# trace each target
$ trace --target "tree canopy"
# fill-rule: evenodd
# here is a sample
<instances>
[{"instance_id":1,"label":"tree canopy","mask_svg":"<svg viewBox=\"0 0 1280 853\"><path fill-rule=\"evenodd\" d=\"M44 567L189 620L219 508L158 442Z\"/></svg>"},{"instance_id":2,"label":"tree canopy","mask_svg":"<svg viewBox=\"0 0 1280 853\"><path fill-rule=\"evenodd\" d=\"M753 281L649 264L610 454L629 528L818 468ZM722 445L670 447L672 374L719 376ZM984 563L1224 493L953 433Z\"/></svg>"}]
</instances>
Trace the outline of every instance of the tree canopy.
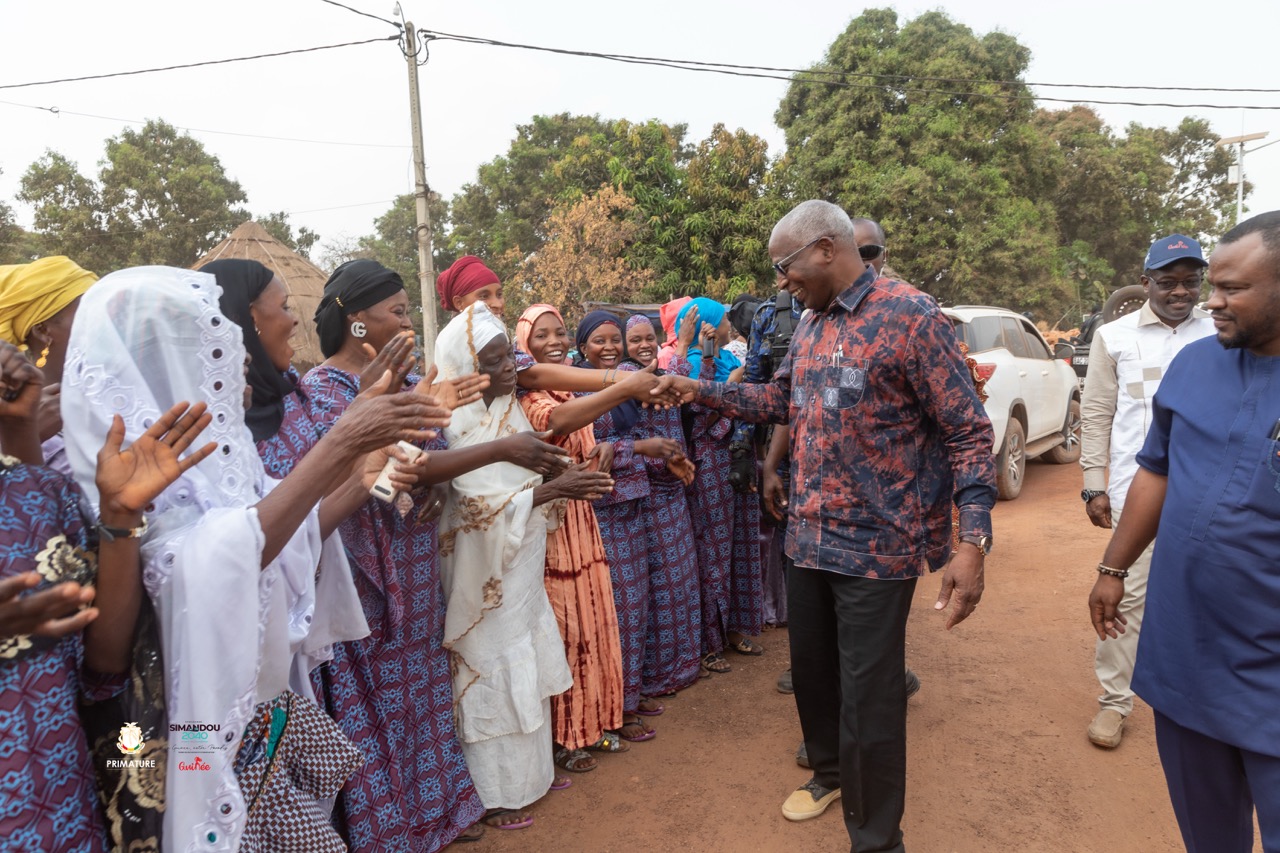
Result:
<instances>
[{"instance_id":1,"label":"tree canopy","mask_svg":"<svg viewBox=\"0 0 1280 853\"><path fill-rule=\"evenodd\" d=\"M977 33L938 10L904 21L891 9L869 9L850 21L811 70L793 77L774 116L786 137L786 151L772 153L762 137L717 123L704 140L691 140L686 125L597 115L537 115L517 127L507 151L484 164L451 200L430 196L434 263L439 271L463 254L478 254L507 282L514 300L554 299L572 315L585 298L656 302L681 293L727 300L742 292L770 293L775 284L766 249L771 227L794 203L822 197L884 225L892 264L903 277L949 303L985 302L1056 318L1104 298L1112 288L1135 281L1147 246L1158 235L1178 231L1211 241L1234 222L1234 192L1226 176L1231 160L1204 119L1188 116L1175 127L1130 126L1114 131L1088 106L1041 110L1023 79L1031 52L1006 32ZM95 179L58 152L48 151L24 173L17 198L32 210L32 230L19 228L11 205L0 203L0 262L59 252L100 273L143 262L188 265L247 217L245 191L201 143L159 119L109 138ZM403 194L375 221L370 234L327 241L319 254L328 267L351 257L373 257L400 273L418 305L414 197ZM301 254L311 254L319 236L280 211L261 218L270 232Z\"/></svg>"}]
</instances>

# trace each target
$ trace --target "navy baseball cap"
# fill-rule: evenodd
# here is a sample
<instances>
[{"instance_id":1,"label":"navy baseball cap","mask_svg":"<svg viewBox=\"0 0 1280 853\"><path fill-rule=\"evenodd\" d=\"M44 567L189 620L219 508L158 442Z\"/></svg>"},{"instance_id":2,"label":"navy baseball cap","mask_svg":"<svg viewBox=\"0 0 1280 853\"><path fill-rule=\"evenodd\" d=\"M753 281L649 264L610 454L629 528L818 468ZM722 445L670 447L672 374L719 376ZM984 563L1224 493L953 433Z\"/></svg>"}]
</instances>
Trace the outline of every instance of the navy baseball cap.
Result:
<instances>
[{"instance_id":1,"label":"navy baseball cap","mask_svg":"<svg viewBox=\"0 0 1280 853\"><path fill-rule=\"evenodd\" d=\"M1177 261L1186 259L1195 261L1203 266L1207 266L1199 243L1194 238L1179 234L1173 234L1156 240L1151 246L1147 254L1143 269L1161 269Z\"/></svg>"}]
</instances>

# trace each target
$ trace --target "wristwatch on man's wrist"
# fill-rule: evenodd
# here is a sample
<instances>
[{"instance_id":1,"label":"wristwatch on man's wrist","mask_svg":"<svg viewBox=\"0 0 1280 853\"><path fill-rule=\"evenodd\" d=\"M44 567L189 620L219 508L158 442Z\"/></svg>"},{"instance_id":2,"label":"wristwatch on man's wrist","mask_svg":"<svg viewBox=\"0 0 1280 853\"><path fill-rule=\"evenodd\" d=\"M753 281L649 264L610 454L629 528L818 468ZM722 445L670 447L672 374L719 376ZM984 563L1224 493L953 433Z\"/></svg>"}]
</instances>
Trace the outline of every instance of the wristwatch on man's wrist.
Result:
<instances>
[{"instance_id":1,"label":"wristwatch on man's wrist","mask_svg":"<svg viewBox=\"0 0 1280 853\"><path fill-rule=\"evenodd\" d=\"M1081 493L1081 498L1086 504L1095 498L1106 494L1106 490L1098 490L1084 489Z\"/></svg>"},{"instance_id":2,"label":"wristwatch on man's wrist","mask_svg":"<svg viewBox=\"0 0 1280 853\"><path fill-rule=\"evenodd\" d=\"M962 536L958 538L960 542L975 545L984 557L990 553L992 546L992 537L989 535L971 536Z\"/></svg>"}]
</instances>

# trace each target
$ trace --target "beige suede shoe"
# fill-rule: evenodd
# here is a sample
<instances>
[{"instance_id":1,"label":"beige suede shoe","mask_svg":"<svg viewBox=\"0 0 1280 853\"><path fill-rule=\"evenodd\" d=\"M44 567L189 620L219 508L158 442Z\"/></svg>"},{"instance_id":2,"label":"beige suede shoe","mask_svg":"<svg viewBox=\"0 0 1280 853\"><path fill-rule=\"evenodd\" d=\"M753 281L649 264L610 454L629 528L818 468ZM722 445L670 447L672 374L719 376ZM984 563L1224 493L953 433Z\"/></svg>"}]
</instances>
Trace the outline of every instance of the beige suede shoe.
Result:
<instances>
[{"instance_id":1,"label":"beige suede shoe","mask_svg":"<svg viewBox=\"0 0 1280 853\"><path fill-rule=\"evenodd\" d=\"M1121 743L1125 716L1113 709L1103 709L1098 712L1088 729L1088 736L1090 741L1097 746L1109 749L1115 748Z\"/></svg>"},{"instance_id":2,"label":"beige suede shoe","mask_svg":"<svg viewBox=\"0 0 1280 853\"><path fill-rule=\"evenodd\" d=\"M825 789L812 779L791 794L783 804L782 811L784 818L793 821L803 821L821 816L832 802L841 796L840 789Z\"/></svg>"}]
</instances>

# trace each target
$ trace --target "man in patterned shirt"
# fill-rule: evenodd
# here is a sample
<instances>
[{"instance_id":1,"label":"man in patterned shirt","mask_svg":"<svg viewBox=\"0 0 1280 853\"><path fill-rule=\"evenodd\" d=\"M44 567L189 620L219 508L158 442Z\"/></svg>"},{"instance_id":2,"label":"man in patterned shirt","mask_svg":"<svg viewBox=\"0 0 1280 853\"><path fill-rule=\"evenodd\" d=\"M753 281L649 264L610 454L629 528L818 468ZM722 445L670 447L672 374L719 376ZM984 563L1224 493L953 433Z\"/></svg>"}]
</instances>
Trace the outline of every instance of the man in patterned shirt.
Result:
<instances>
[{"instance_id":1,"label":"man in patterned shirt","mask_svg":"<svg viewBox=\"0 0 1280 853\"><path fill-rule=\"evenodd\" d=\"M952 606L945 625L952 627L972 613L982 594L984 557L991 544L990 512L996 497L992 429L961 358L952 327L931 298L903 282L877 278L859 255L852 222L838 206L814 200L801 203L775 226L768 245L780 286L812 311L797 327L789 354L768 384L726 384L664 376L653 393L697 402L736 417L758 421L790 421L792 478L787 550L795 565L788 578L791 654L797 705L814 777L784 802L783 815L792 821L814 818L842 794L846 826L856 851L901 851L906 765L905 627L917 578L947 565L936 609ZM950 505L960 507L960 545L952 556Z\"/></svg>"}]
</instances>

